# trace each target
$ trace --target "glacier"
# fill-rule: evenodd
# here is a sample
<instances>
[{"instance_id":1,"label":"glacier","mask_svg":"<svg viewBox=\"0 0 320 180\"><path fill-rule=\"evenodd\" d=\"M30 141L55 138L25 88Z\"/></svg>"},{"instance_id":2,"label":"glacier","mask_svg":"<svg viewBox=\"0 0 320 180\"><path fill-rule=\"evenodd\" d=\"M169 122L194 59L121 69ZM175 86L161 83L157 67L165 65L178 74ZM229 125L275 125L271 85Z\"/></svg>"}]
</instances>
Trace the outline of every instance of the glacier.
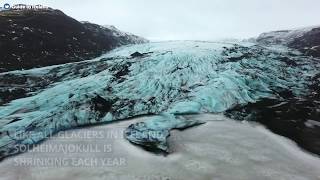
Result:
<instances>
[{"instance_id":1,"label":"glacier","mask_svg":"<svg viewBox=\"0 0 320 180\"><path fill-rule=\"evenodd\" d=\"M162 117L171 117L163 121L159 121L152 119L146 120L144 126L134 124L125 130L126 138L132 142L144 146L150 143L150 138L144 136L150 131L161 127L164 133L155 139L151 138L160 150L167 150L167 136L171 129L179 128L184 129L205 122L191 121L180 116L188 114L211 113L220 113L240 104L253 103L263 98L281 98L280 94L289 89L294 95L299 96L307 93L311 78L319 72L320 64L318 59L305 56L298 52L286 47L266 47L252 43L238 43L238 44L218 42L190 41L171 41L150 43L120 47L96 59L80 62L22 71L13 71L0 74L2 92L13 93L11 99L6 100L1 96L2 105L0 111L0 159L18 153L17 147L32 145L42 141L59 131L84 126L112 122L144 115L158 115ZM15 97L14 92L25 91L24 97ZM16 80L12 87L5 86L11 79ZM137 136L130 136L130 133L142 132ZM138 51L142 56L131 56Z\"/></svg>"}]
</instances>

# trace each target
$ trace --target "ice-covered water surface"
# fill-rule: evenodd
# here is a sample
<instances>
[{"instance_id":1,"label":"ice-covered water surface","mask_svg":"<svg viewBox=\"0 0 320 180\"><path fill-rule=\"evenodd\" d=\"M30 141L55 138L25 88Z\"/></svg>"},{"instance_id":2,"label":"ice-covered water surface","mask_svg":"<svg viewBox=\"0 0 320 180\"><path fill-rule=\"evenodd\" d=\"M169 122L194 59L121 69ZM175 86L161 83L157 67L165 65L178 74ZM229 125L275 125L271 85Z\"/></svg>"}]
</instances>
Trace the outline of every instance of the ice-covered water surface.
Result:
<instances>
[{"instance_id":1,"label":"ice-covered water surface","mask_svg":"<svg viewBox=\"0 0 320 180\"><path fill-rule=\"evenodd\" d=\"M320 160L300 150L290 141L272 133L262 127L247 123L242 123L231 120L219 115L198 115L185 117L197 121L206 121L206 124L183 131L174 131L169 139L173 153L165 157L155 155L132 145L122 137L122 133L130 123L143 122L151 117L144 117L106 125L67 131L58 134L29 152L5 159L0 165L1 180L14 180L18 179L31 180L41 180L45 179L64 180L72 179L81 180L91 179L96 180L106 179L111 180L216 180L312 180L320 179ZM76 145L82 147L79 151L70 150L65 152L65 148L57 149L53 147L60 146L69 147ZM92 151L80 152L86 151L86 147L93 147ZM49 159L58 161L45 161ZM65 162L60 165L61 160Z\"/></svg>"},{"instance_id":2,"label":"ice-covered water surface","mask_svg":"<svg viewBox=\"0 0 320 180\"><path fill-rule=\"evenodd\" d=\"M159 114L163 113L175 115L193 113L222 112L237 104L252 102L264 97L276 97L283 91L289 89L296 94L305 93L308 79L317 73L318 64L311 58L304 57L296 53L283 48L272 49L251 44L233 45L235 44L183 41L179 42L153 43L123 47L104 55L101 60L88 61L85 65L78 63L62 65L50 70L44 68L44 77L55 77L51 85L29 97L13 101L0 108L0 117L1 137L0 141L1 157L16 153L13 149L17 146L37 143L49 135L58 131L79 126L114 121L145 114ZM41 74L41 69L18 72L26 75ZM96 71L92 69L100 69Z\"/></svg>"}]
</instances>

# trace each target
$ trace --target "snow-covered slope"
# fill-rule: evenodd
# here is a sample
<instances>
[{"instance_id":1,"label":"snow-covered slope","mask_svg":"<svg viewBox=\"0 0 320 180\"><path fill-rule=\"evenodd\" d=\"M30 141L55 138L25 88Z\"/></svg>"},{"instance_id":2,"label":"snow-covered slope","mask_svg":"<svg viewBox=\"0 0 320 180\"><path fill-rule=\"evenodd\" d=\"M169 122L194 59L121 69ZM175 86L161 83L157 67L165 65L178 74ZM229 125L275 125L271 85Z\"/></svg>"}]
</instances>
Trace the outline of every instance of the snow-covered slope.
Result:
<instances>
[{"instance_id":1,"label":"snow-covered slope","mask_svg":"<svg viewBox=\"0 0 320 180\"><path fill-rule=\"evenodd\" d=\"M135 35L131 33L125 32L122 31L116 28L115 26L111 25L104 25L103 27L108 29L112 31L114 37L118 37L119 39L123 39L127 42L132 42L132 44L138 44L150 42L148 40L141 37Z\"/></svg>"},{"instance_id":2,"label":"snow-covered slope","mask_svg":"<svg viewBox=\"0 0 320 180\"><path fill-rule=\"evenodd\" d=\"M269 32L265 33L263 33L255 40L259 43L266 45L284 45L294 49L296 49L302 52L307 55L310 55L316 57L320 57L320 26L311 26L313 27L308 27L290 30L276 31Z\"/></svg>"},{"instance_id":3,"label":"snow-covered slope","mask_svg":"<svg viewBox=\"0 0 320 180\"><path fill-rule=\"evenodd\" d=\"M316 27L309 27L305 28L290 30L272 31L270 32L262 33L257 39L258 42L269 44L287 44L296 39L297 38L301 37L306 33L310 31Z\"/></svg>"},{"instance_id":4,"label":"snow-covered slope","mask_svg":"<svg viewBox=\"0 0 320 180\"><path fill-rule=\"evenodd\" d=\"M17 153L17 147L35 144L51 134L61 130L87 125L116 121L147 114L166 114L172 116L172 121L165 121L157 125L167 130L174 128L185 128L198 123L186 123L187 119L177 117L182 114L203 113L220 113L238 104L244 104L268 97L281 98L281 92L290 89L295 96L307 93L310 78L318 73L319 61L312 58L302 56L285 48L279 49L268 48L248 43L240 45L223 43L183 41L177 42L153 43L121 47L94 60L25 71L18 71L0 74L1 77L22 78L26 79L15 89L23 89L28 97L15 100L1 107L0 112L0 147L1 157ZM146 121L146 124L151 123L150 127L154 127L154 120ZM165 138L156 141L162 145ZM172 122L176 119L183 127ZM3 78L8 82L0 82L9 84L10 78ZM41 80L50 82L40 85ZM167 122L174 125L168 126ZM147 145L149 139L145 139Z\"/></svg>"}]
</instances>

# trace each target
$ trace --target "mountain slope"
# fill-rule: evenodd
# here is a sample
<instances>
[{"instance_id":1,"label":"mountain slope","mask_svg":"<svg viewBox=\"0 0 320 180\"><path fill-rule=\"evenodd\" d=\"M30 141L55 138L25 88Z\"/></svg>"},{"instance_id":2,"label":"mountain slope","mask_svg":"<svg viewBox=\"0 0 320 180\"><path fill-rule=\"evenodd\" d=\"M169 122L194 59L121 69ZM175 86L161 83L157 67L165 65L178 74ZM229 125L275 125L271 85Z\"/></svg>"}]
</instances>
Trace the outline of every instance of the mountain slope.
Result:
<instances>
[{"instance_id":1,"label":"mountain slope","mask_svg":"<svg viewBox=\"0 0 320 180\"><path fill-rule=\"evenodd\" d=\"M117 31L94 24L86 22L81 23L58 10L47 9L41 10L13 10L0 12L0 72L23 69L27 69L46 66L91 59L119 46L123 45L148 42L144 39L133 35L125 34L122 36L116 36Z\"/></svg>"},{"instance_id":2,"label":"mountain slope","mask_svg":"<svg viewBox=\"0 0 320 180\"><path fill-rule=\"evenodd\" d=\"M302 28L293 30L271 31L273 32L262 33L256 40L259 43L266 45L284 45L294 49L296 49L300 51L306 55L310 55L316 57L320 57L320 28L319 26L315 26L313 27Z\"/></svg>"}]
</instances>

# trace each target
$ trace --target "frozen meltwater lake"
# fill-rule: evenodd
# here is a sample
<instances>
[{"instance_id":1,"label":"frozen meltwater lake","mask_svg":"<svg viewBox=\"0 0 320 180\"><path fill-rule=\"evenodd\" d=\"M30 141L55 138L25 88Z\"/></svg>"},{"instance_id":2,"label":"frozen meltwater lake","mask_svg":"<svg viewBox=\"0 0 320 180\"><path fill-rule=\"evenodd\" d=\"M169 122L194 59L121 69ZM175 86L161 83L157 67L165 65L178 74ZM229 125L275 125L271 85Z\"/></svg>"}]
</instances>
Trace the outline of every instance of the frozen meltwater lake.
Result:
<instances>
[{"instance_id":1,"label":"frozen meltwater lake","mask_svg":"<svg viewBox=\"0 0 320 180\"><path fill-rule=\"evenodd\" d=\"M100 179L115 180L168 180L240 180L267 180L271 179L284 180L315 180L320 179L320 159L303 151L288 139L271 133L262 126L250 123L243 123L226 118L222 115L203 114L188 116L191 118L205 120L206 124L188 129L184 131L173 131L169 139L169 146L172 153L168 156L158 155L144 150L139 147L131 145L128 141L124 139L122 133L130 123L142 121L150 117L142 117L126 121L100 126L71 130L58 134L38 146L29 152L5 159L0 165L1 180L15 180L19 179L34 180L50 179L55 180L66 180L70 179L85 180L89 179L96 180ZM47 167L39 166L49 157L59 159L90 159L92 163L77 162L68 165L55 167L47 162ZM45 148L63 145L77 145L82 148L91 146L91 152L83 152L65 149L44 151ZM24 164L31 158L39 160L31 165ZM93 159L105 160L105 164L97 163ZM100 146L100 151L95 147Z\"/></svg>"}]
</instances>

